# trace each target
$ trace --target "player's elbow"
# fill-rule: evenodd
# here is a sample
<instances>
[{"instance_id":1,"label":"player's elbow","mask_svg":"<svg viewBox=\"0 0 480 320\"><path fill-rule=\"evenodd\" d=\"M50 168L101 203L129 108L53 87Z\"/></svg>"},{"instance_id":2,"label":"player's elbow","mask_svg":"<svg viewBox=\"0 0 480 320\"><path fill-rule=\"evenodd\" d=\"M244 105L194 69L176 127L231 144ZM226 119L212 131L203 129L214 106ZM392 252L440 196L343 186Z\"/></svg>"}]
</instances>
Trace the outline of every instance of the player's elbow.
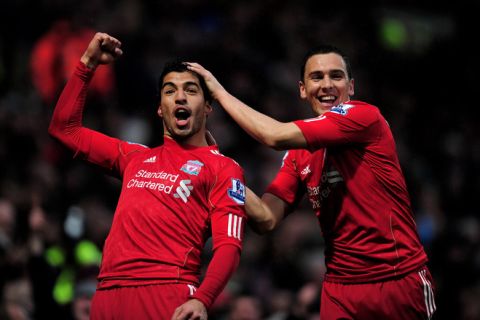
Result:
<instances>
[{"instance_id":1,"label":"player's elbow","mask_svg":"<svg viewBox=\"0 0 480 320\"><path fill-rule=\"evenodd\" d=\"M264 130L262 138L263 142L269 147L279 151L291 149L293 147L301 146L301 138L303 137L301 133L296 126L290 123L277 123L279 124L269 130Z\"/></svg>"},{"instance_id":2,"label":"player's elbow","mask_svg":"<svg viewBox=\"0 0 480 320\"><path fill-rule=\"evenodd\" d=\"M288 149L288 145L285 140L283 136L281 131L275 131L266 132L263 137L262 142L269 147L275 150L279 151L283 150Z\"/></svg>"},{"instance_id":3,"label":"player's elbow","mask_svg":"<svg viewBox=\"0 0 480 320\"><path fill-rule=\"evenodd\" d=\"M249 221L250 226L256 234L262 235L266 234L272 231L277 227L278 223L273 219L271 219L260 222Z\"/></svg>"},{"instance_id":4,"label":"player's elbow","mask_svg":"<svg viewBox=\"0 0 480 320\"><path fill-rule=\"evenodd\" d=\"M262 141L265 145L275 150L281 150L280 147L280 145L275 138L272 138L268 137Z\"/></svg>"},{"instance_id":5,"label":"player's elbow","mask_svg":"<svg viewBox=\"0 0 480 320\"><path fill-rule=\"evenodd\" d=\"M290 145L289 140L282 139L281 137L275 137L277 138L273 138L266 143L269 147L277 151L281 151L290 149L291 147L291 143Z\"/></svg>"}]
</instances>

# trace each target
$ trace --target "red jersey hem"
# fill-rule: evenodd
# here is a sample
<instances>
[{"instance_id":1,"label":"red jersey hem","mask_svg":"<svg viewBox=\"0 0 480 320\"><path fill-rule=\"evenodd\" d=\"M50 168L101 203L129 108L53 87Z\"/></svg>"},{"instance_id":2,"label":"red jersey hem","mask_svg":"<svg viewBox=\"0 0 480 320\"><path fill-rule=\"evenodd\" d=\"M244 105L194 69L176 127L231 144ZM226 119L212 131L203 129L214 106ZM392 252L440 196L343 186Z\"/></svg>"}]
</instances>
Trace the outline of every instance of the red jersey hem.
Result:
<instances>
[{"instance_id":1,"label":"red jersey hem","mask_svg":"<svg viewBox=\"0 0 480 320\"><path fill-rule=\"evenodd\" d=\"M379 275L373 276L370 275L354 277L350 276L345 276L325 275L324 281L328 282L337 283L351 284L368 283L378 282L396 279L401 278L412 272L420 270L425 267L428 260L426 258L425 261L408 268L403 269L399 271L395 271L383 272Z\"/></svg>"}]
</instances>

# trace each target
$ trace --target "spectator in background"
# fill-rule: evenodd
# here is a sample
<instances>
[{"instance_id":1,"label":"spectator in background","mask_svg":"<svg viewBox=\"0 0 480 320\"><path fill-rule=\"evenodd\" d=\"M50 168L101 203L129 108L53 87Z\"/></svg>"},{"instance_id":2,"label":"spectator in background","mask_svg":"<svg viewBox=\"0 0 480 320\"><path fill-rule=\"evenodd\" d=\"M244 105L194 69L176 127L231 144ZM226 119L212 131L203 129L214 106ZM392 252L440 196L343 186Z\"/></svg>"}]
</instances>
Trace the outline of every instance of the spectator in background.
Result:
<instances>
[{"instance_id":1,"label":"spectator in background","mask_svg":"<svg viewBox=\"0 0 480 320\"><path fill-rule=\"evenodd\" d=\"M49 104L54 102L65 83L69 77L74 71L78 61L78 57L81 55L95 33L94 30L87 27L77 27L71 21L65 20L60 20L53 24L50 30L38 40L35 44L31 54L30 63L33 83L43 100ZM114 71L112 65L108 65L98 71L91 84L91 91L101 96L105 96L112 92L115 85Z\"/></svg>"},{"instance_id":2,"label":"spectator in background","mask_svg":"<svg viewBox=\"0 0 480 320\"><path fill-rule=\"evenodd\" d=\"M252 296L242 296L235 297L231 303L229 314L228 316L228 320L258 320L262 319L262 310L260 301L256 298Z\"/></svg>"},{"instance_id":3,"label":"spectator in background","mask_svg":"<svg viewBox=\"0 0 480 320\"><path fill-rule=\"evenodd\" d=\"M74 293L74 297L71 306L71 313L74 320L86 320L90 319L90 314L92 299L96 290L97 281L96 280L96 276L98 273L98 268L85 268L81 274L77 276L75 283Z\"/></svg>"},{"instance_id":4,"label":"spectator in background","mask_svg":"<svg viewBox=\"0 0 480 320\"><path fill-rule=\"evenodd\" d=\"M23 277L9 280L5 285L1 293L2 301L0 304L0 319L11 320L28 320L32 319L34 306L32 298L32 290L31 285L27 278Z\"/></svg>"}]
</instances>

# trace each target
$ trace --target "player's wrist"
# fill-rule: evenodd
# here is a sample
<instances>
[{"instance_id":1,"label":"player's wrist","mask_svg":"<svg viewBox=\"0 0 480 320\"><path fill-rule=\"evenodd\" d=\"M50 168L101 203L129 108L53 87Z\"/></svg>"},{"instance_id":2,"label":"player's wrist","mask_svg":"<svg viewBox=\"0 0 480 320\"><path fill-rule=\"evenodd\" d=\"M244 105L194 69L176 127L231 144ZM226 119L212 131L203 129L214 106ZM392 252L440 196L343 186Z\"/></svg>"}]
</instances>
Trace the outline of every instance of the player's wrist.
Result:
<instances>
[{"instance_id":1,"label":"player's wrist","mask_svg":"<svg viewBox=\"0 0 480 320\"><path fill-rule=\"evenodd\" d=\"M86 55L83 55L80 60L86 67L93 70L97 68L98 64L98 60L97 62L96 59L92 59L92 58Z\"/></svg>"},{"instance_id":2,"label":"player's wrist","mask_svg":"<svg viewBox=\"0 0 480 320\"><path fill-rule=\"evenodd\" d=\"M220 103L225 102L223 101L228 101L228 99L231 99L231 96L228 91L227 91L222 87L221 87L214 91L213 93L212 91L212 97L217 101Z\"/></svg>"},{"instance_id":3,"label":"player's wrist","mask_svg":"<svg viewBox=\"0 0 480 320\"><path fill-rule=\"evenodd\" d=\"M202 304L205 308L206 309L208 310L213 302L214 301L209 301L212 299L210 299L205 295L204 295L196 293L192 296L188 298L191 300L195 300Z\"/></svg>"}]
</instances>

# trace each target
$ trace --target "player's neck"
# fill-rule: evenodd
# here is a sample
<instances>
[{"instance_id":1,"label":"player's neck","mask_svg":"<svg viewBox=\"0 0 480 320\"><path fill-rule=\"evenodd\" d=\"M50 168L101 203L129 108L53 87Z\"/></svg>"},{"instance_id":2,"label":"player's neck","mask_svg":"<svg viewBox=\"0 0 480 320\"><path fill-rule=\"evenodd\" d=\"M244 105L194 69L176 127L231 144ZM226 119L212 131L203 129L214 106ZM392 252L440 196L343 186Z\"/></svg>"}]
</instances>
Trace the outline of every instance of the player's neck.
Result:
<instances>
[{"instance_id":1,"label":"player's neck","mask_svg":"<svg viewBox=\"0 0 480 320\"><path fill-rule=\"evenodd\" d=\"M205 135L205 130L200 130L200 131L193 135L189 137L181 138L183 137L174 137L168 134L165 134L165 137L173 140L178 144L184 146L188 146L201 147L208 146L208 144Z\"/></svg>"}]
</instances>

